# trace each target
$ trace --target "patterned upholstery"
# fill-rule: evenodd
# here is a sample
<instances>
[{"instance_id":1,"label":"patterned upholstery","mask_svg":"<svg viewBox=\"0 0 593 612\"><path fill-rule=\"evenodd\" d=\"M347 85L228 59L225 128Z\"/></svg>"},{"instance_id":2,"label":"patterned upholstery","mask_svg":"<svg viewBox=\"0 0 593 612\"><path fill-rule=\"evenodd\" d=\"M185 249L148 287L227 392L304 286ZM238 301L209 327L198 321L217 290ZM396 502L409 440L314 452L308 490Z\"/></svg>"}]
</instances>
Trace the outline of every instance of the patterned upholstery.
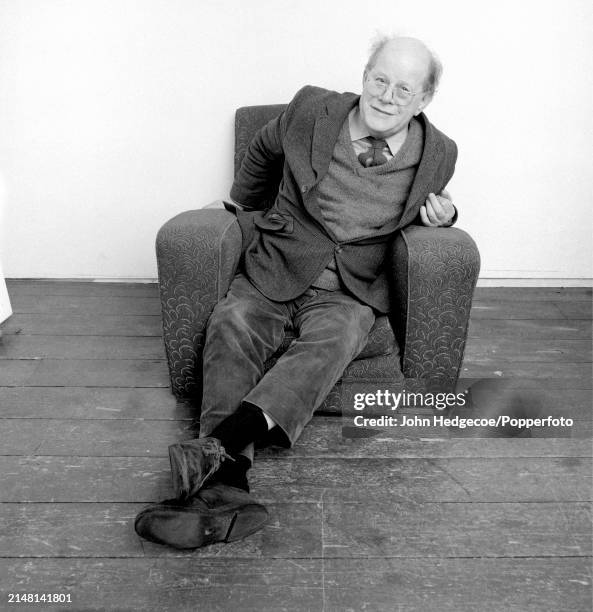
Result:
<instances>
[{"instance_id":1,"label":"patterned upholstery","mask_svg":"<svg viewBox=\"0 0 593 612\"><path fill-rule=\"evenodd\" d=\"M395 239L388 264L391 270L393 307L389 317L380 317L373 328L367 346L345 372L342 380L395 382L410 378L453 382L458 378L462 362L472 298L481 262L476 245L468 234L456 228L432 228L410 226ZM241 233L234 216L222 209L201 209L181 213L163 225L157 236L156 246L165 347L173 393L179 397L201 400L202 352L207 321L217 301L226 293L240 259ZM244 107L237 111L235 141L235 173L238 168L247 145L259 127L283 110L283 105ZM341 394L338 382L320 410L339 411ZM269 368L287 344L266 364Z\"/></svg>"}]
</instances>

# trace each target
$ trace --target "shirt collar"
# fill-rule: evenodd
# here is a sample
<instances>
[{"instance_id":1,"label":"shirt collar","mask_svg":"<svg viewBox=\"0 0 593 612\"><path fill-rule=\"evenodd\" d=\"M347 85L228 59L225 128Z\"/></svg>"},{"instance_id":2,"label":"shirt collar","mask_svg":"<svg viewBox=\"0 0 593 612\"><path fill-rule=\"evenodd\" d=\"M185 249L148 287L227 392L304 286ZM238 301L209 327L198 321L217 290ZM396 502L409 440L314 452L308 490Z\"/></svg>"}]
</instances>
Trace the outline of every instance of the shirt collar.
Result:
<instances>
[{"instance_id":1,"label":"shirt collar","mask_svg":"<svg viewBox=\"0 0 593 612\"><path fill-rule=\"evenodd\" d=\"M352 142L369 137L370 133L362 121L359 110L359 106L357 105L353 107L348 116L349 127L351 139ZM394 155L393 151L398 151L401 146L401 137L396 134L385 139L392 155Z\"/></svg>"}]
</instances>

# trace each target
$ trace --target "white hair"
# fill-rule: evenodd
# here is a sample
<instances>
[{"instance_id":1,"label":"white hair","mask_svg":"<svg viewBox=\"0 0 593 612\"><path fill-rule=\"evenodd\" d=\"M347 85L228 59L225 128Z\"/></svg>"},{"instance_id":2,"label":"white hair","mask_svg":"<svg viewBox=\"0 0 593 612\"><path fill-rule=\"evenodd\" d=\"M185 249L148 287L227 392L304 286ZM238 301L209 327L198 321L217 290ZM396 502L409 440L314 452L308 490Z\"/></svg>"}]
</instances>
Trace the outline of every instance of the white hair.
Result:
<instances>
[{"instance_id":1,"label":"white hair","mask_svg":"<svg viewBox=\"0 0 593 612\"><path fill-rule=\"evenodd\" d=\"M443 70L442 64L437 56L423 41L419 41L426 49L430 58L429 72L424 85L425 91L433 95L437 89ZM387 35L379 34L373 41L371 45L369 57L365 68L365 72L369 72L374 66L378 56L387 43L404 37L397 35Z\"/></svg>"}]
</instances>

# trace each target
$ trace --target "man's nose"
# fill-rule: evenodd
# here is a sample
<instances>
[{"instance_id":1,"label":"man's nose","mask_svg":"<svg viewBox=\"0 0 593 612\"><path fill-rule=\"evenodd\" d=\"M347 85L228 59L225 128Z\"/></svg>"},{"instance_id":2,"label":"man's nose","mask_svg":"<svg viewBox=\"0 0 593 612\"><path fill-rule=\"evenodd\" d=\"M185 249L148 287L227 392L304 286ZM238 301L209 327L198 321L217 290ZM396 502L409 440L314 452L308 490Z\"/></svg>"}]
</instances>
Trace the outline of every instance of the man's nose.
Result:
<instances>
[{"instance_id":1,"label":"man's nose","mask_svg":"<svg viewBox=\"0 0 593 612\"><path fill-rule=\"evenodd\" d=\"M389 85L385 90L379 97L382 102L391 104L392 102L393 104L393 95L394 91L393 90L393 86Z\"/></svg>"}]
</instances>

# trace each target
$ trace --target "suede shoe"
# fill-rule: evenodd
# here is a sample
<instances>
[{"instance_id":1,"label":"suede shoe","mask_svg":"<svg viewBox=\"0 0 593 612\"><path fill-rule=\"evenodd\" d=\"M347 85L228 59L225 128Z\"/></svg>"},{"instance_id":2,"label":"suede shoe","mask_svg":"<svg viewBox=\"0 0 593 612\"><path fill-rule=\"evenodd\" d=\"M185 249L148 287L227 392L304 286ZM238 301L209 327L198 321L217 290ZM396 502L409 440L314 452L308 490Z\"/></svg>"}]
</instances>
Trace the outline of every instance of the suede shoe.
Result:
<instances>
[{"instance_id":1,"label":"suede shoe","mask_svg":"<svg viewBox=\"0 0 593 612\"><path fill-rule=\"evenodd\" d=\"M149 506L138 514L135 521L135 529L138 535L147 540L161 544L166 544L179 549L192 549L220 542L234 542L252 534L262 528L269 516L265 507L254 500L250 494L242 490L219 482L202 490L196 495L184 500L173 499Z\"/></svg>"},{"instance_id":2,"label":"suede shoe","mask_svg":"<svg viewBox=\"0 0 593 612\"><path fill-rule=\"evenodd\" d=\"M169 454L172 477L172 481L175 497L179 499L186 499L195 495L206 483L220 467L223 461L228 460L235 461L232 457L228 455L218 439L211 437L206 437L189 440L169 446Z\"/></svg>"}]
</instances>

